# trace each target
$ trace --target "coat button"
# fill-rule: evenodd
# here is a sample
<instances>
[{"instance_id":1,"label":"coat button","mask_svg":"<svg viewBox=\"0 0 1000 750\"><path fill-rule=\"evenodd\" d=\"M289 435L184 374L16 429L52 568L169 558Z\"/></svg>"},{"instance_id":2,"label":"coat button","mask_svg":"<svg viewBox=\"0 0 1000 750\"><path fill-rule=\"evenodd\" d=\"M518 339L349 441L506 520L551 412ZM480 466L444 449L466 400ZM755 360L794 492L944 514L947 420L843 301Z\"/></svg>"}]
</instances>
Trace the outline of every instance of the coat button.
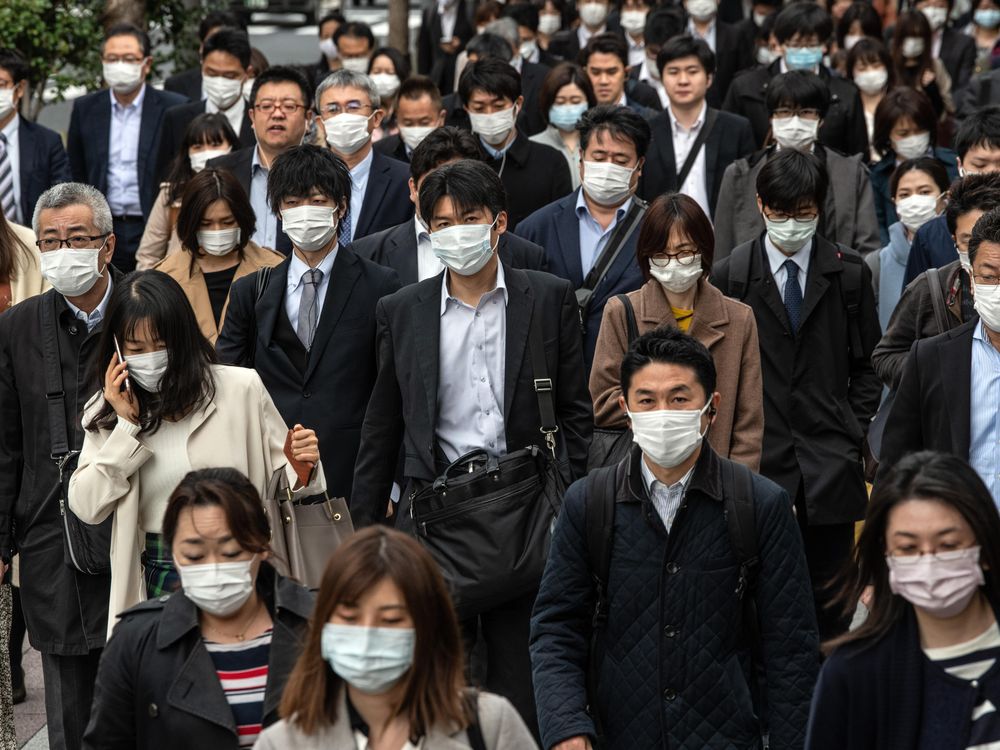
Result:
<instances>
[{"instance_id":1,"label":"coat button","mask_svg":"<svg viewBox=\"0 0 1000 750\"><path fill-rule=\"evenodd\" d=\"M148 707L148 713L150 718L158 718L158 706L154 703L150 703Z\"/></svg>"},{"instance_id":2,"label":"coat button","mask_svg":"<svg viewBox=\"0 0 1000 750\"><path fill-rule=\"evenodd\" d=\"M311 392L307 391L305 391L301 394L303 398L307 399L311 398Z\"/></svg>"},{"instance_id":3,"label":"coat button","mask_svg":"<svg viewBox=\"0 0 1000 750\"><path fill-rule=\"evenodd\" d=\"M666 565L666 572L671 575L675 574L679 571L679 567L675 562L671 562Z\"/></svg>"},{"instance_id":4,"label":"coat button","mask_svg":"<svg viewBox=\"0 0 1000 750\"><path fill-rule=\"evenodd\" d=\"M675 690L671 689L672 688L667 688L664 692L664 697L667 701L671 701L671 702L675 700L677 696Z\"/></svg>"},{"instance_id":5,"label":"coat button","mask_svg":"<svg viewBox=\"0 0 1000 750\"><path fill-rule=\"evenodd\" d=\"M664 629L664 635L669 638L673 638L679 633L676 627L672 625L667 625Z\"/></svg>"}]
</instances>

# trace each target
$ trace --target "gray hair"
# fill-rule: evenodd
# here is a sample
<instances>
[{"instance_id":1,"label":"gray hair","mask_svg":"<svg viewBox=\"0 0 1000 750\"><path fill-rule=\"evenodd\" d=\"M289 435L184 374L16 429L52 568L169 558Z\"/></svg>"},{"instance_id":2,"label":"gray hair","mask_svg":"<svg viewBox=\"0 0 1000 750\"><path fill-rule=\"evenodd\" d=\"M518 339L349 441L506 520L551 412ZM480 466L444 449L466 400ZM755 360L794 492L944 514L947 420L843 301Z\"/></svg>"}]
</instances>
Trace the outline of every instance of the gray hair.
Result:
<instances>
[{"instance_id":1,"label":"gray hair","mask_svg":"<svg viewBox=\"0 0 1000 750\"><path fill-rule=\"evenodd\" d=\"M486 25L484 32L494 34L502 38L509 43L515 55L518 53L520 48L520 37L516 21L513 18L505 17L493 21Z\"/></svg>"},{"instance_id":2,"label":"gray hair","mask_svg":"<svg viewBox=\"0 0 1000 750\"><path fill-rule=\"evenodd\" d=\"M315 105L318 112L320 107L320 97L329 89L353 87L364 90L369 96L373 110L379 108L381 104L381 99L374 83L368 75L354 72L344 69L340 69L328 74L318 86L315 93Z\"/></svg>"},{"instance_id":3,"label":"gray hair","mask_svg":"<svg viewBox=\"0 0 1000 750\"><path fill-rule=\"evenodd\" d=\"M37 237L40 232L40 215L43 210L64 208L69 206L78 205L87 206L91 211L94 225L99 234L111 234L113 230L113 220L109 205L104 195L94 187L82 183L68 182L55 185L44 192L39 198L35 206L32 218L32 227Z\"/></svg>"}]
</instances>

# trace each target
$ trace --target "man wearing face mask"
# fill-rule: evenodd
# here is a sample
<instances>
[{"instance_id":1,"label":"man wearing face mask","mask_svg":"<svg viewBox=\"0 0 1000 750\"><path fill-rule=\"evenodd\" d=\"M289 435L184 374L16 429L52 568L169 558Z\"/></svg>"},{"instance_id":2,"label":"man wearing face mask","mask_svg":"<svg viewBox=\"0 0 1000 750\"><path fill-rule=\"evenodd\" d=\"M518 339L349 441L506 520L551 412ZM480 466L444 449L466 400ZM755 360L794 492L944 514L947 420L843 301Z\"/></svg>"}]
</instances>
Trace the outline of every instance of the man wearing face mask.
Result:
<instances>
[{"instance_id":1,"label":"man wearing face mask","mask_svg":"<svg viewBox=\"0 0 1000 750\"><path fill-rule=\"evenodd\" d=\"M484 33L490 33L502 38L510 45L511 53L509 64L521 75L521 85L522 105L518 110L516 123L519 130L529 137L543 131L546 126L541 114L538 103L538 96L544 80L549 70L547 66L527 61L521 54L521 39L517 23L513 18L503 17L487 25Z\"/></svg>"},{"instance_id":2,"label":"man wearing face mask","mask_svg":"<svg viewBox=\"0 0 1000 750\"><path fill-rule=\"evenodd\" d=\"M268 189L269 200L293 246L292 255L271 271L245 276L232 284L224 325L215 346L221 361L255 368L287 425L307 422L317 433L329 495L350 498L353 469L365 410L375 378L375 305L378 299L400 288L395 272L358 257L349 246L339 240L339 226L350 202L351 177L346 165L329 150L303 144L280 155L271 166Z\"/></svg>"},{"instance_id":3,"label":"man wearing face mask","mask_svg":"<svg viewBox=\"0 0 1000 750\"><path fill-rule=\"evenodd\" d=\"M371 78L363 73L353 72L346 67L327 76L317 89L315 98L317 109L316 122L329 147L349 168L351 179L351 190L347 212L340 217L338 228L340 242L344 244L406 221L412 216L413 208L407 199L406 182L408 171L404 163L391 158L373 148L371 136L382 120L384 113L380 108L380 97Z\"/></svg>"},{"instance_id":4,"label":"man wearing face mask","mask_svg":"<svg viewBox=\"0 0 1000 750\"><path fill-rule=\"evenodd\" d=\"M37 202L32 220L41 254L41 271L53 290L21 302L0 318L0 577L14 548L18 551L22 572L20 594L30 642L42 655L49 747L74 750L79 749L92 702L92 693L106 628L110 579L108 575L87 575L68 565L63 554L63 524L59 500L61 484L53 443L52 426L64 430L67 450L80 450L84 435L78 414L100 385L91 365L111 291L122 276L110 265L117 244L107 200L92 186L65 182L44 192ZM46 384L46 349L55 344L61 367L59 376L60 400L48 401L46 396L58 390ZM62 404L61 424L54 421L47 404Z\"/></svg>"},{"instance_id":5,"label":"man wearing face mask","mask_svg":"<svg viewBox=\"0 0 1000 750\"><path fill-rule=\"evenodd\" d=\"M374 144L374 150L402 162L410 162L411 154L427 136L436 129L445 125L446 113L443 107L441 93L431 80L423 76L412 76L401 83L396 102L396 121L399 130L398 134L384 137Z\"/></svg>"},{"instance_id":6,"label":"man wearing face mask","mask_svg":"<svg viewBox=\"0 0 1000 750\"><path fill-rule=\"evenodd\" d=\"M375 47L375 37L369 25L362 22L347 22L338 27L333 36L333 40L338 51L342 69L359 74L367 73L372 53Z\"/></svg>"},{"instance_id":7,"label":"man wearing face mask","mask_svg":"<svg viewBox=\"0 0 1000 750\"><path fill-rule=\"evenodd\" d=\"M767 709L771 748L802 748L813 684L818 672L818 643L806 562L788 496L780 486L717 454L704 438L725 395L716 392L716 367L705 345L674 328L659 328L634 341L621 364L621 409L627 413L636 444L619 464L598 470L569 487L554 531L547 565L531 622L531 656L543 746L552 750L589 750L599 737L608 748L694 747L750 748L760 747L762 730L750 696L760 690ZM753 647L756 639L764 640L757 677L766 672L766 684L738 665L735 653ZM754 574L744 563L747 540L753 540L760 570Z\"/></svg>"},{"instance_id":8,"label":"man wearing face mask","mask_svg":"<svg viewBox=\"0 0 1000 750\"><path fill-rule=\"evenodd\" d=\"M579 23L576 27L559 31L552 35L549 44L549 52L562 60L575 61L581 51L585 48L592 37L610 31L621 33L621 27L615 18L609 19L610 4L609 0L586 0L577 4L576 9L579 16Z\"/></svg>"},{"instance_id":9,"label":"man wearing face mask","mask_svg":"<svg viewBox=\"0 0 1000 750\"><path fill-rule=\"evenodd\" d=\"M73 179L93 186L106 195L111 207L116 238L114 265L122 271L135 270L135 255L148 217L159 189L156 168L165 111L186 101L180 95L146 86L145 82L152 65L150 39L144 31L130 24L115 25L107 31L101 46L102 72L108 88L74 99L67 138L67 150Z\"/></svg>"},{"instance_id":10,"label":"man wearing face mask","mask_svg":"<svg viewBox=\"0 0 1000 750\"><path fill-rule=\"evenodd\" d=\"M975 39L958 27L952 27L948 21L953 5L953 0L918 0L913 7L922 12L927 19L932 31L932 57L941 61L951 78L953 90L960 91L967 85L975 67L977 54Z\"/></svg>"},{"instance_id":11,"label":"man wearing face mask","mask_svg":"<svg viewBox=\"0 0 1000 750\"><path fill-rule=\"evenodd\" d=\"M628 76L629 66L627 45L617 33L608 32L592 38L578 56L578 61L589 76L598 104L610 104L627 107L640 114L648 120L652 119L661 108L659 97L651 87Z\"/></svg>"},{"instance_id":12,"label":"man wearing face mask","mask_svg":"<svg viewBox=\"0 0 1000 750\"><path fill-rule=\"evenodd\" d=\"M471 19L473 3L463 0L437 0L424 6L416 43L418 72L431 78L443 94L451 93L455 87L455 66L457 55L477 32Z\"/></svg>"},{"instance_id":13,"label":"man wearing face mask","mask_svg":"<svg viewBox=\"0 0 1000 750\"><path fill-rule=\"evenodd\" d=\"M686 31L692 38L703 40L716 56L716 69L706 98L712 107L720 107L734 77L740 71L752 66L752 61L749 56L749 50L742 45L736 26L718 19L719 5L718 0L685 0L684 7L688 16Z\"/></svg>"},{"instance_id":14,"label":"man wearing face mask","mask_svg":"<svg viewBox=\"0 0 1000 750\"><path fill-rule=\"evenodd\" d=\"M997 395L1000 385L1000 295L1000 210L994 209L981 216L974 226L968 245L968 253L971 269L973 305L979 316L941 335L917 341L907 356L893 406L886 423L879 474L880 478L907 453L920 450L932 450L951 454L969 462L988 488L995 502L1000 502L1000 460L996 448L1000 440L1000 422L997 417Z\"/></svg>"},{"instance_id":15,"label":"man wearing face mask","mask_svg":"<svg viewBox=\"0 0 1000 750\"><path fill-rule=\"evenodd\" d=\"M760 340L764 399L764 432L760 473L784 487L794 503L813 582L820 636L825 640L847 631L842 612L825 608L833 593L826 584L848 562L854 539L854 523L864 516L867 499L861 460L863 442L882 389L869 361L880 334L869 270L856 251L816 234L830 179L820 159L795 149L781 149L761 168L756 181L757 200L766 229L760 236L735 248L730 256L716 263L710 280L726 295L745 302L754 310Z\"/></svg>"},{"instance_id":16,"label":"man wearing face mask","mask_svg":"<svg viewBox=\"0 0 1000 750\"><path fill-rule=\"evenodd\" d=\"M548 271L571 282L581 297L580 322L584 331L584 356L589 372L605 303L613 296L638 289L644 281L636 260L636 246L639 222L646 203L635 195L650 140L650 128L641 116L626 108L599 105L585 113L578 123L581 152L581 188L530 215L518 228L519 235L545 248Z\"/></svg>"},{"instance_id":17,"label":"man wearing face mask","mask_svg":"<svg viewBox=\"0 0 1000 750\"><path fill-rule=\"evenodd\" d=\"M657 8L647 15L643 32L644 42L643 58L641 62L630 66L629 79L638 81L652 88L659 97L661 107L665 110L669 104L669 98L662 82L658 56L661 49L670 39L681 34L685 23L684 14L680 8Z\"/></svg>"}]
</instances>

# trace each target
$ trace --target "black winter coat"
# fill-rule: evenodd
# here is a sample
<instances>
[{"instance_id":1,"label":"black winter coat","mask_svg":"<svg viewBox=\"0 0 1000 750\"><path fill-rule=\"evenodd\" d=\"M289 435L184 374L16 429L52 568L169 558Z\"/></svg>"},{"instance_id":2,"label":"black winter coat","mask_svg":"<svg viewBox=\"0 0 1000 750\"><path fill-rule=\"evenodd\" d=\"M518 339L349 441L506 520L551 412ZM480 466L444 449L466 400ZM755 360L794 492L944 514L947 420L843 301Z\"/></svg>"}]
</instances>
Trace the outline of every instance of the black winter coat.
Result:
<instances>
[{"instance_id":1,"label":"black winter coat","mask_svg":"<svg viewBox=\"0 0 1000 750\"><path fill-rule=\"evenodd\" d=\"M145 602L122 613L100 662L90 719L83 741L84 750L238 750L238 739L234 718L198 625L198 609L180 592ZM278 575L268 564L260 565L256 587L274 619L264 703L264 727L276 722L283 688L301 650L314 602L314 596L302 586Z\"/></svg>"}]
</instances>

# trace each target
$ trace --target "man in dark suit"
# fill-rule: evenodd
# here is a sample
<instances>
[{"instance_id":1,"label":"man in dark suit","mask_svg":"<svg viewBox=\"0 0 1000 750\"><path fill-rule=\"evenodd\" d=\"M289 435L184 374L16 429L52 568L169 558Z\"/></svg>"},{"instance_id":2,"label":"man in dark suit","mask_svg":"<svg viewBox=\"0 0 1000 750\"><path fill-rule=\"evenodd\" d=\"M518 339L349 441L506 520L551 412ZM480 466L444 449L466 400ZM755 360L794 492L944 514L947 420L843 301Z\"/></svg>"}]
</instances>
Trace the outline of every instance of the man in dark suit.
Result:
<instances>
[{"instance_id":1,"label":"man in dark suit","mask_svg":"<svg viewBox=\"0 0 1000 750\"><path fill-rule=\"evenodd\" d=\"M721 109L746 117L751 122L757 149L763 146L770 129L769 113L766 104L767 87L774 76L792 69L812 70L828 85L831 95L831 106L819 130L819 143L836 149L847 155L868 154L868 138L859 91L853 83L833 74L822 62L826 41L831 36L833 27L829 14L820 6L814 3L794 3L785 7L775 19L774 34L783 50L783 57L771 64L746 71L733 79Z\"/></svg>"},{"instance_id":2,"label":"man in dark suit","mask_svg":"<svg viewBox=\"0 0 1000 750\"><path fill-rule=\"evenodd\" d=\"M291 256L273 269L258 299L256 274L242 278L233 285L226 320L216 345L221 361L255 367L287 425L307 422L316 429L328 491L333 496L351 497L351 485L365 409L375 378L375 305L378 299L400 288L395 272L357 257L349 247L338 242L337 223L347 210L351 187L350 175L344 163L328 150L308 145L294 147L275 158L268 177L272 212L281 214L294 250Z\"/></svg>"},{"instance_id":3,"label":"man in dark suit","mask_svg":"<svg viewBox=\"0 0 1000 750\"><path fill-rule=\"evenodd\" d=\"M404 286L436 276L444 270L443 264L433 254L430 237L425 224L419 217L419 207L418 216L404 223L356 241L351 247L358 255L395 269ZM483 154L474 136L463 129L447 126L430 133L414 151L410 164L410 200L418 207L418 195L424 179L434 169L463 159L482 160ZM545 271L545 251L539 246L506 231L499 235L497 253L501 262L511 267Z\"/></svg>"},{"instance_id":4,"label":"man in dark suit","mask_svg":"<svg viewBox=\"0 0 1000 750\"><path fill-rule=\"evenodd\" d=\"M19 106L26 92L29 67L23 56L14 49L0 49L0 211L9 221L30 227L35 203L40 195L52 185L72 179L68 160L59 135L45 127L20 117Z\"/></svg>"},{"instance_id":5,"label":"man in dark suit","mask_svg":"<svg viewBox=\"0 0 1000 750\"><path fill-rule=\"evenodd\" d=\"M451 93L455 86L455 66L457 55L476 33L471 18L471 8L468 0L437 0L424 7L417 39L417 68L418 72L431 78L443 94Z\"/></svg>"},{"instance_id":6,"label":"man in dark suit","mask_svg":"<svg viewBox=\"0 0 1000 750\"><path fill-rule=\"evenodd\" d=\"M531 141L515 127L517 113L523 106L519 74L507 63L495 58L486 58L470 63L463 72L459 85L460 96L471 123L471 130L478 135L488 161L499 173L508 197L508 227L513 231L519 222L536 210L570 193L572 184L567 163L563 155L551 147Z\"/></svg>"},{"instance_id":7,"label":"man in dark suit","mask_svg":"<svg viewBox=\"0 0 1000 750\"><path fill-rule=\"evenodd\" d=\"M494 34L504 39L510 47L509 63L521 76L521 92L524 102L517 118L518 129L528 136L541 132L547 127L539 109L538 96L544 80L549 71L547 66L527 61L522 57L520 47L520 36L516 22L513 18L504 17L488 24L484 33Z\"/></svg>"},{"instance_id":8,"label":"man in dark suit","mask_svg":"<svg viewBox=\"0 0 1000 750\"><path fill-rule=\"evenodd\" d=\"M575 28L570 28L559 31L551 36L548 50L552 55L565 61L576 62L580 53L592 38L606 32L622 33L621 27L617 20L617 14L612 12L610 0L589 0L586 8L578 7L580 22Z\"/></svg>"},{"instance_id":9,"label":"man in dark suit","mask_svg":"<svg viewBox=\"0 0 1000 750\"><path fill-rule=\"evenodd\" d=\"M355 476L352 516L357 526L384 522L401 445L405 456L402 474L405 485L397 515L400 528L413 530L408 508L411 493L437 478L450 463L476 448L496 457L533 445L546 450L537 398L528 343L530 327L540 326L558 426L557 455L567 477L584 475L592 427L592 410L584 376L576 300L569 284L548 274L512 268L500 263L494 250L507 222L503 187L495 173L479 161L465 160L436 169L426 177L420 195L420 212L427 222L435 250L448 270L378 302L378 375L364 423ZM480 624L487 645L485 687L510 699L530 727L536 726L528 652L528 629L533 592L462 623L470 650Z\"/></svg>"},{"instance_id":10,"label":"man in dark suit","mask_svg":"<svg viewBox=\"0 0 1000 750\"><path fill-rule=\"evenodd\" d=\"M931 450L950 453L968 462L977 471L996 501L1000 496L1000 464L995 450L1000 438L996 414L997 406L995 394L1000 383L996 363L1000 350L1000 209L994 209L981 216L974 226L968 248L973 286L973 303L979 316L940 335L916 341L907 358L883 436L879 476L883 476L901 458L912 451Z\"/></svg>"},{"instance_id":11,"label":"man in dark suit","mask_svg":"<svg viewBox=\"0 0 1000 750\"><path fill-rule=\"evenodd\" d=\"M202 67L198 66L169 76L164 83L164 90L180 94L190 101L195 102L204 98L202 88ZM199 53L201 53L204 43L210 36L223 27L236 28L246 31L246 24L240 17L230 11L222 10L214 10L207 13L199 24L198 35L200 44Z\"/></svg>"},{"instance_id":12,"label":"man in dark suit","mask_svg":"<svg viewBox=\"0 0 1000 750\"><path fill-rule=\"evenodd\" d=\"M667 42L658 54L658 63L670 102L667 111L657 116L651 123L653 138L644 168L639 193L649 201L662 193L680 191L695 199L709 217L713 216L724 172L732 162L753 152L753 137L749 122L745 118L711 108L706 104L706 94L713 79L715 55L703 40L681 35ZM679 173L709 117L715 120L688 173L683 185L678 184Z\"/></svg>"},{"instance_id":13,"label":"man in dark suit","mask_svg":"<svg viewBox=\"0 0 1000 750\"><path fill-rule=\"evenodd\" d=\"M434 83L429 78L422 76L412 76L401 83L396 100L396 120L399 130L398 134L382 138L374 144L374 150L402 162L409 162L411 153L427 135L445 124L446 112L443 107L441 94Z\"/></svg>"},{"instance_id":14,"label":"man in dark suit","mask_svg":"<svg viewBox=\"0 0 1000 750\"><path fill-rule=\"evenodd\" d=\"M165 179L170 165L183 140L187 127L194 118L203 113L222 113L239 137L240 148L248 148L256 145L256 138L245 108L246 103L242 95L243 84L247 79L251 56L251 49L248 35L243 30L224 28L212 34L202 46L202 85L206 95L205 99L192 101L167 110L163 122L158 165L158 174L161 181Z\"/></svg>"},{"instance_id":15,"label":"man in dark suit","mask_svg":"<svg viewBox=\"0 0 1000 750\"><path fill-rule=\"evenodd\" d=\"M762 167L755 185L767 228L763 236L741 245L712 269L711 281L726 295L742 300L754 310L761 350L765 424L760 473L782 486L794 501L812 579L821 639L832 638L848 629L841 612L827 608L833 594L827 585L849 560L854 540L854 523L863 518L868 500L860 458L866 431L880 398L881 386L869 360L880 334L869 270L855 251L814 235L829 182L823 163L810 153L782 148Z\"/></svg>"},{"instance_id":16,"label":"man in dark suit","mask_svg":"<svg viewBox=\"0 0 1000 750\"><path fill-rule=\"evenodd\" d=\"M697 16L689 13L687 32L692 37L706 42L716 57L716 70L710 87L707 94L707 100L710 106L717 108L721 106L731 83L737 73L751 66L753 61L748 57L746 49L741 42L739 32L736 26L718 19L717 12L707 12L710 5L706 2L705 13Z\"/></svg>"},{"instance_id":17,"label":"man in dark suit","mask_svg":"<svg viewBox=\"0 0 1000 750\"><path fill-rule=\"evenodd\" d=\"M913 7L923 13L931 26L932 35L931 56L940 59L952 80L952 91L959 92L967 85L973 73L977 57L976 42L973 36L949 25L949 20L954 4L953 0L918 0Z\"/></svg>"},{"instance_id":18,"label":"man in dark suit","mask_svg":"<svg viewBox=\"0 0 1000 750\"><path fill-rule=\"evenodd\" d=\"M67 149L73 180L94 186L106 195L112 211L116 238L114 264L119 270L128 271L135 269L135 255L149 214L159 189L156 171L162 124L166 110L185 101L180 95L158 90L145 84L152 65L149 37L145 32L129 24L113 26L106 32L101 48L104 78L109 87L76 99L73 103L67 141Z\"/></svg>"},{"instance_id":19,"label":"man in dark suit","mask_svg":"<svg viewBox=\"0 0 1000 750\"><path fill-rule=\"evenodd\" d=\"M630 109L609 105L594 107L584 114L577 126L580 134L582 188L538 210L519 225L517 234L545 248L548 271L571 282L575 289L581 288L592 269L596 267L618 225L628 218L629 225L639 207L633 195L639 181L650 140L650 129L645 120ZM636 260L637 226L630 233L604 274L596 280L583 324L585 333L584 358L589 371L605 305L612 296L638 289L644 281Z\"/></svg>"},{"instance_id":20,"label":"man in dark suit","mask_svg":"<svg viewBox=\"0 0 1000 750\"><path fill-rule=\"evenodd\" d=\"M665 110L669 103L661 78L661 70L657 62L658 54L668 40L683 33L685 18L683 10L679 7L661 8L649 12L643 32L644 46L644 56L642 64L633 64L629 71L629 79L643 83L653 89L659 98L661 107Z\"/></svg>"},{"instance_id":21,"label":"man in dark suit","mask_svg":"<svg viewBox=\"0 0 1000 750\"><path fill-rule=\"evenodd\" d=\"M559 59L539 46L537 42L539 19L539 7L530 3L504 4L503 11L503 17L512 19L516 23L520 41L518 51L523 61L550 68L558 63Z\"/></svg>"},{"instance_id":22,"label":"man in dark suit","mask_svg":"<svg viewBox=\"0 0 1000 750\"><path fill-rule=\"evenodd\" d=\"M587 73L593 87L598 103L627 107L651 121L662 108L659 97L653 89L646 84L628 77L629 66L627 45L621 35L609 32L593 37L579 54L578 61Z\"/></svg>"}]
</instances>

